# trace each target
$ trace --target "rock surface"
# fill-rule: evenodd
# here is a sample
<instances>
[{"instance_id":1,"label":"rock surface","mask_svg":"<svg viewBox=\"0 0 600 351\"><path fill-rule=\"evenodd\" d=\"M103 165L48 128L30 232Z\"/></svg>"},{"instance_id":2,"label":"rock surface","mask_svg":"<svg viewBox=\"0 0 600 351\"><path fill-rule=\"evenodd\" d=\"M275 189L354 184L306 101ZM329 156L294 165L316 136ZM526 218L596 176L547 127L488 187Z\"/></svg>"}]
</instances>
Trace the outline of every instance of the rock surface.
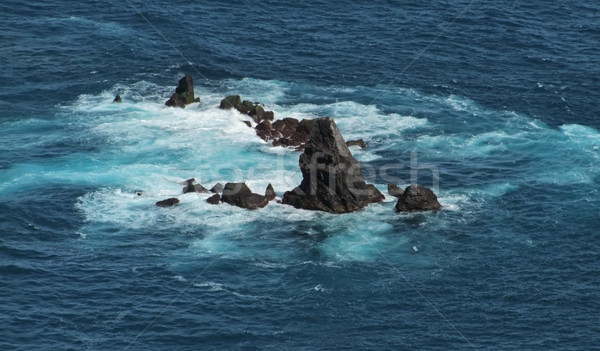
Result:
<instances>
[{"instance_id":1,"label":"rock surface","mask_svg":"<svg viewBox=\"0 0 600 351\"><path fill-rule=\"evenodd\" d=\"M376 203L385 200L385 195L378 190L373 184L367 184L368 195L368 199L369 203Z\"/></svg>"},{"instance_id":2,"label":"rock surface","mask_svg":"<svg viewBox=\"0 0 600 351\"><path fill-rule=\"evenodd\" d=\"M122 101L122 97L121 99L120 95L116 95L113 101L113 103L121 103Z\"/></svg>"},{"instance_id":3,"label":"rock surface","mask_svg":"<svg viewBox=\"0 0 600 351\"><path fill-rule=\"evenodd\" d=\"M346 143L348 147L354 146L358 146L364 149L366 148L366 144L363 139L359 139L357 140L351 140L346 142Z\"/></svg>"},{"instance_id":4,"label":"rock surface","mask_svg":"<svg viewBox=\"0 0 600 351\"><path fill-rule=\"evenodd\" d=\"M220 202L220 196L219 194L215 194L207 198L206 202L210 203L208 204L218 205Z\"/></svg>"},{"instance_id":5,"label":"rock surface","mask_svg":"<svg viewBox=\"0 0 600 351\"><path fill-rule=\"evenodd\" d=\"M266 111L263 106L259 103L246 100L242 100L239 95L230 95L221 100L219 107L222 109L230 109L234 108L243 114L252 117L255 123L259 123L265 120L274 120L274 111Z\"/></svg>"},{"instance_id":6,"label":"rock surface","mask_svg":"<svg viewBox=\"0 0 600 351\"><path fill-rule=\"evenodd\" d=\"M399 198L404 192L404 190L397 185L395 184L390 184L392 183L388 184L388 194L391 196Z\"/></svg>"},{"instance_id":7,"label":"rock surface","mask_svg":"<svg viewBox=\"0 0 600 351\"><path fill-rule=\"evenodd\" d=\"M269 183L267 187L265 192L265 196L268 201L271 201L275 199L276 198L276 194L273 187L271 183Z\"/></svg>"},{"instance_id":8,"label":"rock surface","mask_svg":"<svg viewBox=\"0 0 600 351\"><path fill-rule=\"evenodd\" d=\"M221 100L219 108L224 109L229 109L234 108L238 110L239 111L243 105L242 106L242 101L240 96L238 95L230 95Z\"/></svg>"},{"instance_id":9,"label":"rock surface","mask_svg":"<svg viewBox=\"0 0 600 351\"><path fill-rule=\"evenodd\" d=\"M194 184L195 180L195 178L191 178L187 180L186 181L187 184L183 187L183 192L184 194L193 192L204 193L209 191L201 185L199 184Z\"/></svg>"},{"instance_id":10,"label":"rock surface","mask_svg":"<svg viewBox=\"0 0 600 351\"><path fill-rule=\"evenodd\" d=\"M224 186L220 183L216 183L210 190L210 192L214 193L218 193L219 194L223 192Z\"/></svg>"},{"instance_id":11,"label":"rock surface","mask_svg":"<svg viewBox=\"0 0 600 351\"><path fill-rule=\"evenodd\" d=\"M372 186L366 184L361 172L360 164L351 154L333 119L328 117L312 120L313 127L303 153L300 157L299 163L303 178L301 184L291 191L286 192L283 197L282 203L303 209L324 211L334 213L346 213L360 210L379 197L374 191Z\"/></svg>"},{"instance_id":12,"label":"rock surface","mask_svg":"<svg viewBox=\"0 0 600 351\"><path fill-rule=\"evenodd\" d=\"M170 99L165 102L165 106L172 106L184 108L187 105L195 102L199 102L201 98L195 98L194 93L193 80L192 75L186 74L183 78L179 80L178 86L175 92Z\"/></svg>"},{"instance_id":13,"label":"rock surface","mask_svg":"<svg viewBox=\"0 0 600 351\"><path fill-rule=\"evenodd\" d=\"M255 127L257 135L267 142L271 141L273 146L293 147L299 150L303 150L307 141L308 141L313 125L313 119L303 119L301 122L294 118L283 118L272 123L268 120L264 120Z\"/></svg>"},{"instance_id":14,"label":"rock surface","mask_svg":"<svg viewBox=\"0 0 600 351\"><path fill-rule=\"evenodd\" d=\"M252 210L265 207L269 202L266 196L252 193L245 183L227 183L224 188L221 198L221 201L229 204L235 206Z\"/></svg>"},{"instance_id":15,"label":"rock surface","mask_svg":"<svg viewBox=\"0 0 600 351\"><path fill-rule=\"evenodd\" d=\"M405 189L403 194L399 198L395 207L398 212L422 211L437 210L441 208L436 196L430 188L416 184L412 184Z\"/></svg>"},{"instance_id":16,"label":"rock surface","mask_svg":"<svg viewBox=\"0 0 600 351\"><path fill-rule=\"evenodd\" d=\"M176 205L179 204L179 200L176 198L170 198L160 201L156 202L156 205L160 207L171 207Z\"/></svg>"}]
</instances>

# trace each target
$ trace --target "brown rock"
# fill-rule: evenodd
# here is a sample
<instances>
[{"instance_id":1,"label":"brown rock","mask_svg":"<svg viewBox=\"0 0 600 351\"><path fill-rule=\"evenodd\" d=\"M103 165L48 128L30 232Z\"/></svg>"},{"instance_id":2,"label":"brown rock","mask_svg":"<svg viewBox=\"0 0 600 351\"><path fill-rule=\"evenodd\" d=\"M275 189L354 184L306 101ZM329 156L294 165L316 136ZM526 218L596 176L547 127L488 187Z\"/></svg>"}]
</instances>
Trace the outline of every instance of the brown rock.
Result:
<instances>
[{"instance_id":1,"label":"brown rock","mask_svg":"<svg viewBox=\"0 0 600 351\"><path fill-rule=\"evenodd\" d=\"M269 183L267 187L265 192L265 196L268 201L271 201L275 199L276 198L276 194L273 188L271 183Z\"/></svg>"},{"instance_id":2,"label":"brown rock","mask_svg":"<svg viewBox=\"0 0 600 351\"><path fill-rule=\"evenodd\" d=\"M206 202L210 204L217 205L220 203L220 196L219 194L215 194L207 198Z\"/></svg>"},{"instance_id":3,"label":"brown rock","mask_svg":"<svg viewBox=\"0 0 600 351\"><path fill-rule=\"evenodd\" d=\"M366 144L363 139L359 139L357 140L351 140L346 142L346 143L348 147L354 146L358 146L364 149L366 148Z\"/></svg>"},{"instance_id":4,"label":"brown rock","mask_svg":"<svg viewBox=\"0 0 600 351\"><path fill-rule=\"evenodd\" d=\"M269 201L265 196L253 193L250 190L245 183L227 183L224 188L223 193L220 200L229 204L235 206L252 210L265 207Z\"/></svg>"},{"instance_id":5,"label":"brown rock","mask_svg":"<svg viewBox=\"0 0 600 351\"><path fill-rule=\"evenodd\" d=\"M156 202L156 206L163 207L171 207L176 205L179 204L179 200L176 198L170 198L160 201Z\"/></svg>"},{"instance_id":6,"label":"brown rock","mask_svg":"<svg viewBox=\"0 0 600 351\"><path fill-rule=\"evenodd\" d=\"M417 184L412 184L405 189L403 194L400 197L395 207L398 212L413 211L422 211L437 210L441 208L436 196L431 189Z\"/></svg>"},{"instance_id":7,"label":"brown rock","mask_svg":"<svg viewBox=\"0 0 600 351\"><path fill-rule=\"evenodd\" d=\"M388 184L388 194L391 196L399 198L404 192L404 190L395 184L390 184L392 183Z\"/></svg>"}]
</instances>

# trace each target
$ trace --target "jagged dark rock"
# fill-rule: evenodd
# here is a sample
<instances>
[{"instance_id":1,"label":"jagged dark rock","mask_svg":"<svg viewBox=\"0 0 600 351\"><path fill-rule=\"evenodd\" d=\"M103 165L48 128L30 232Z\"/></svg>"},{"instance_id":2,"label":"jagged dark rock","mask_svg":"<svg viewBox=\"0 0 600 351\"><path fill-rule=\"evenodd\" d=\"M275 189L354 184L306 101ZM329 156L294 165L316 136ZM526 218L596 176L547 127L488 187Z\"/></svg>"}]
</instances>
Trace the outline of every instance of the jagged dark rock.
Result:
<instances>
[{"instance_id":1,"label":"jagged dark rock","mask_svg":"<svg viewBox=\"0 0 600 351\"><path fill-rule=\"evenodd\" d=\"M273 187L271 183L269 183L267 187L265 192L265 196L268 201L271 201L275 199L276 198L276 194Z\"/></svg>"},{"instance_id":2,"label":"jagged dark rock","mask_svg":"<svg viewBox=\"0 0 600 351\"><path fill-rule=\"evenodd\" d=\"M156 202L156 206L163 207L171 207L177 205L179 202L180 201L176 198L170 198L160 201Z\"/></svg>"},{"instance_id":3,"label":"jagged dark rock","mask_svg":"<svg viewBox=\"0 0 600 351\"><path fill-rule=\"evenodd\" d=\"M178 86L175 92L171 97L164 105L170 106L181 107L183 108L187 105L195 102L199 102L201 98L195 98L194 93L193 79L191 75L186 74L183 78L179 80Z\"/></svg>"},{"instance_id":4,"label":"jagged dark rock","mask_svg":"<svg viewBox=\"0 0 600 351\"><path fill-rule=\"evenodd\" d=\"M220 198L222 197L218 194L215 194L207 198L206 202L210 204L217 205L220 203Z\"/></svg>"},{"instance_id":5,"label":"jagged dark rock","mask_svg":"<svg viewBox=\"0 0 600 351\"><path fill-rule=\"evenodd\" d=\"M121 103L122 101L122 97L121 99L120 95L116 95L115 99L114 97L113 103Z\"/></svg>"},{"instance_id":6,"label":"jagged dark rock","mask_svg":"<svg viewBox=\"0 0 600 351\"><path fill-rule=\"evenodd\" d=\"M178 94L176 93L175 92L165 104L167 106L172 107L176 107L185 108L185 105L186 107L185 100Z\"/></svg>"},{"instance_id":7,"label":"jagged dark rock","mask_svg":"<svg viewBox=\"0 0 600 351\"><path fill-rule=\"evenodd\" d=\"M301 122L294 118L285 118L272 123L266 118L255 127L257 135L266 141L272 141L273 146L293 147L301 151L308 140L313 124L313 120L309 119L303 119Z\"/></svg>"},{"instance_id":8,"label":"jagged dark rock","mask_svg":"<svg viewBox=\"0 0 600 351\"><path fill-rule=\"evenodd\" d=\"M223 192L224 186L220 183L216 183L210 190L210 192L219 194Z\"/></svg>"},{"instance_id":9,"label":"jagged dark rock","mask_svg":"<svg viewBox=\"0 0 600 351\"><path fill-rule=\"evenodd\" d=\"M286 192L281 203L308 210L318 210L335 213L345 213L360 210L378 197L372 186L366 184L361 172L360 164L351 154L333 119L329 117L314 119L310 137L300 158L299 163L303 178L301 184L291 191Z\"/></svg>"},{"instance_id":10,"label":"jagged dark rock","mask_svg":"<svg viewBox=\"0 0 600 351\"><path fill-rule=\"evenodd\" d=\"M248 127L252 128L252 123L249 121L243 121L243 123L245 123Z\"/></svg>"},{"instance_id":11,"label":"jagged dark rock","mask_svg":"<svg viewBox=\"0 0 600 351\"><path fill-rule=\"evenodd\" d=\"M209 191L200 184L194 184L196 178L192 178L187 180L186 181L187 184L183 187L183 192L184 194L194 192L201 193L205 193Z\"/></svg>"},{"instance_id":12,"label":"jagged dark rock","mask_svg":"<svg viewBox=\"0 0 600 351\"><path fill-rule=\"evenodd\" d=\"M255 130L258 136L262 138L263 140L268 141L272 140L272 138L274 138L273 128L271 122L268 120L263 120L262 122L258 124L255 128Z\"/></svg>"},{"instance_id":13,"label":"jagged dark rock","mask_svg":"<svg viewBox=\"0 0 600 351\"><path fill-rule=\"evenodd\" d=\"M265 207L269 202L266 196L252 193L245 183L227 183L224 188L221 198L221 201L229 204L235 206L252 210Z\"/></svg>"},{"instance_id":14,"label":"jagged dark rock","mask_svg":"<svg viewBox=\"0 0 600 351\"><path fill-rule=\"evenodd\" d=\"M219 108L224 109L229 109L234 108L243 114L248 115L254 120L257 124L264 120L274 120L274 111L266 111L263 106L259 103L246 100L242 100L239 95L230 95L221 100Z\"/></svg>"},{"instance_id":15,"label":"jagged dark rock","mask_svg":"<svg viewBox=\"0 0 600 351\"><path fill-rule=\"evenodd\" d=\"M399 198L395 207L398 212L424 211L437 210L441 208L436 196L430 188L416 184L412 184L405 189L403 194Z\"/></svg>"},{"instance_id":16,"label":"jagged dark rock","mask_svg":"<svg viewBox=\"0 0 600 351\"><path fill-rule=\"evenodd\" d=\"M360 139L356 140L351 140L346 142L346 143L348 147L354 146L358 146L363 149L367 148L366 147L366 144L363 139Z\"/></svg>"},{"instance_id":17,"label":"jagged dark rock","mask_svg":"<svg viewBox=\"0 0 600 351\"><path fill-rule=\"evenodd\" d=\"M368 198L369 203L374 203L381 202L386 199L385 198L384 194L379 191L373 184L367 184L367 189L369 193Z\"/></svg>"},{"instance_id":18,"label":"jagged dark rock","mask_svg":"<svg viewBox=\"0 0 600 351\"><path fill-rule=\"evenodd\" d=\"M388 184L388 194L391 196L399 198L404 192L404 190L397 185L395 184L390 184L392 183Z\"/></svg>"}]
</instances>

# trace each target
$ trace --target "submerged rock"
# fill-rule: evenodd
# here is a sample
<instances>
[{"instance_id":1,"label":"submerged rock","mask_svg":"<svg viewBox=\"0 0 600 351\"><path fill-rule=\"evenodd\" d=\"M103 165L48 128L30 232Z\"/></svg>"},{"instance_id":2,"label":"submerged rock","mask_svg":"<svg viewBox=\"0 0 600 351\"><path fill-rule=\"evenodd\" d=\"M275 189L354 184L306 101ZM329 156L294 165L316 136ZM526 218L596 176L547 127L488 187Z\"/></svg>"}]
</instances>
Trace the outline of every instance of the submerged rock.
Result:
<instances>
[{"instance_id":1,"label":"submerged rock","mask_svg":"<svg viewBox=\"0 0 600 351\"><path fill-rule=\"evenodd\" d=\"M364 149L366 148L366 144L363 139L360 139L356 140L351 140L346 142L346 143L348 147L357 146L362 147L360 148Z\"/></svg>"},{"instance_id":2,"label":"submerged rock","mask_svg":"<svg viewBox=\"0 0 600 351\"><path fill-rule=\"evenodd\" d=\"M165 104L167 106L172 106L184 108L187 105L195 102L199 102L201 98L195 98L194 93L193 80L192 75L186 74L183 78L179 80L178 86L175 92L171 97Z\"/></svg>"},{"instance_id":3,"label":"submerged rock","mask_svg":"<svg viewBox=\"0 0 600 351\"><path fill-rule=\"evenodd\" d=\"M367 185L362 175L360 164L351 154L333 119L329 117L314 119L310 137L300 158L299 163L303 178L301 184L291 191L287 191L283 197L282 203L303 209L324 211L334 213L347 213L362 209L372 201L377 201L380 192L372 186Z\"/></svg>"},{"instance_id":4,"label":"submerged rock","mask_svg":"<svg viewBox=\"0 0 600 351\"><path fill-rule=\"evenodd\" d=\"M430 188L416 184L412 184L406 188L400 197L395 207L398 212L413 211L422 211L437 210L441 208L436 196Z\"/></svg>"},{"instance_id":5,"label":"submerged rock","mask_svg":"<svg viewBox=\"0 0 600 351\"><path fill-rule=\"evenodd\" d=\"M175 198L171 198L167 199L156 202L156 206L163 207L171 207L176 205L179 204L179 199Z\"/></svg>"},{"instance_id":6,"label":"submerged rock","mask_svg":"<svg viewBox=\"0 0 600 351\"><path fill-rule=\"evenodd\" d=\"M245 183L227 183L224 188L221 198L221 201L229 204L235 206L252 210L265 207L269 202L266 196L252 193Z\"/></svg>"}]
</instances>

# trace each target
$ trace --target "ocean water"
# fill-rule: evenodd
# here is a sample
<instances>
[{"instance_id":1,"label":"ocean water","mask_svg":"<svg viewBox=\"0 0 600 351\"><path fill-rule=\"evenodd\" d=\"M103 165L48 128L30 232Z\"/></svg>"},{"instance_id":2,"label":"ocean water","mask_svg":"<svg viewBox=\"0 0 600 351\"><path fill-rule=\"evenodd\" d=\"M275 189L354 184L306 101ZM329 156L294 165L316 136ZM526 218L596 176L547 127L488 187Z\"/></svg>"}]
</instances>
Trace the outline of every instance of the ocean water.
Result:
<instances>
[{"instance_id":1,"label":"ocean water","mask_svg":"<svg viewBox=\"0 0 600 351\"><path fill-rule=\"evenodd\" d=\"M173 3L137 0L92 2L49 1L28 3L6 0L0 4L0 303L0 350L599 350L600 341L600 65L600 5L592 2L486 1L315 1L305 4L287 1ZM261 102L279 118L333 116L346 140L364 138L367 149L351 148L367 179L385 193L387 183L418 183L434 188L444 208L438 212L397 214L392 197L355 213L339 215L299 210L275 203L256 211L206 204L207 194L181 194L181 181L194 176L203 185L243 180L257 193L271 182L279 196L299 184L298 152L270 146L257 137L238 112L218 110L219 101L230 93ZM192 74L201 102L180 110L163 106L183 75ZM176 195L182 203L174 208L157 208L155 202ZM117 93L124 99L122 104L111 103Z\"/></svg>"}]
</instances>

